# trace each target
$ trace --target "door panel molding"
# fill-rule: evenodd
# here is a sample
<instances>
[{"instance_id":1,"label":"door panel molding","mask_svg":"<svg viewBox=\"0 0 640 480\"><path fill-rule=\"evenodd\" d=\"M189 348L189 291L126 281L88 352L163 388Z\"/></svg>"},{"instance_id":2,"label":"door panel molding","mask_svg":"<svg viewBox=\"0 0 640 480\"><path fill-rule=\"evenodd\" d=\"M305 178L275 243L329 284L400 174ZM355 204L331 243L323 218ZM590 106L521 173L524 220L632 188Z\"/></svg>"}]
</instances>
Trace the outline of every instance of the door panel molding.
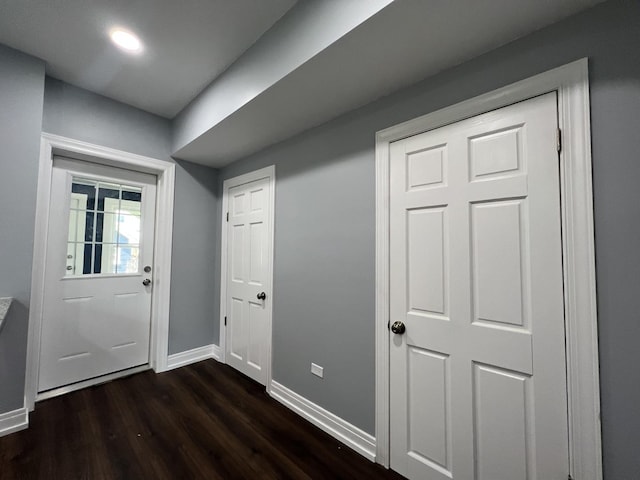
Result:
<instances>
[{"instance_id":1,"label":"door panel molding","mask_svg":"<svg viewBox=\"0 0 640 480\"><path fill-rule=\"evenodd\" d=\"M272 373L272 328L273 306L273 277L275 198L275 164L239 176L224 180L223 187L221 222L221 256L219 338L219 361L227 364L226 351L227 351L225 318L228 314L226 305L228 270L228 228L227 213L229 209L229 190L234 187L240 186L251 182L267 178L269 179L269 216L268 220L270 231L267 236L268 245L267 250L268 264L266 274L270 287L266 293L269 300L266 307L266 314L267 318L266 333L267 340L265 373L266 377L266 391L271 393Z\"/></svg>"},{"instance_id":2,"label":"door panel molding","mask_svg":"<svg viewBox=\"0 0 640 480\"><path fill-rule=\"evenodd\" d=\"M602 466L599 376L593 206L589 103L588 60L584 58L505 87L386 129L376 133L376 416L375 420L376 444L376 462L389 467L390 450L389 405L389 304L389 177L390 143L396 141L540 95L555 91L558 95L559 126L562 133L562 149L560 153L560 174L562 230L563 272L568 380L570 473L573 477L588 480L602 480Z\"/></svg>"},{"instance_id":3,"label":"door panel molding","mask_svg":"<svg viewBox=\"0 0 640 480\"><path fill-rule=\"evenodd\" d=\"M37 393L44 298L46 255L49 213L50 207L49 203L53 168L53 158L58 155L99 164L157 175L156 217L154 251L154 289L152 298L150 358L150 367L157 372L167 371L169 312L171 277L171 253L173 233L173 217L175 174L175 163L134 154L47 133L42 133L41 138L33 258L25 388L25 403L30 412L34 409Z\"/></svg>"}]
</instances>

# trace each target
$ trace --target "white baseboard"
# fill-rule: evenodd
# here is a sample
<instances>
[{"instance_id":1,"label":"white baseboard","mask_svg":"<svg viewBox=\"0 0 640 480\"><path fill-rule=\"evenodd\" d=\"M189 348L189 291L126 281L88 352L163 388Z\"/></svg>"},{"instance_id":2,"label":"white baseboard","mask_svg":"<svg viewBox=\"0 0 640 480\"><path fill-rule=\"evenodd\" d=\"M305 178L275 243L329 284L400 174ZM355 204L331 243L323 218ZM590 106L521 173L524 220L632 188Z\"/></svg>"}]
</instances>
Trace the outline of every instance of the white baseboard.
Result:
<instances>
[{"instance_id":1,"label":"white baseboard","mask_svg":"<svg viewBox=\"0 0 640 480\"><path fill-rule=\"evenodd\" d=\"M219 363L222 359L222 351L220 346L214 344L213 346L212 344L213 349L212 354L212 358L218 361Z\"/></svg>"},{"instance_id":2,"label":"white baseboard","mask_svg":"<svg viewBox=\"0 0 640 480\"><path fill-rule=\"evenodd\" d=\"M197 362L208 359L216 358L216 353L219 355L219 347L212 344L168 356L167 366L166 371L185 366Z\"/></svg>"},{"instance_id":3,"label":"white baseboard","mask_svg":"<svg viewBox=\"0 0 640 480\"><path fill-rule=\"evenodd\" d=\"M0 415L0 437L28 428L28 408L21 408L16 410L1 414Z\"/></svg>"},{"instance_id":4,"label":"white baseboard","mask_svg":"<svg viewBox=\"0 0 640 480\"><path fill-rule=\"evenodd\" d=\"M287 388L275 381L272 381L270 395L277 400L310 422L373 462L376 456L376 438L332 413L326 410Z\"/></svg>"}]
</instances>

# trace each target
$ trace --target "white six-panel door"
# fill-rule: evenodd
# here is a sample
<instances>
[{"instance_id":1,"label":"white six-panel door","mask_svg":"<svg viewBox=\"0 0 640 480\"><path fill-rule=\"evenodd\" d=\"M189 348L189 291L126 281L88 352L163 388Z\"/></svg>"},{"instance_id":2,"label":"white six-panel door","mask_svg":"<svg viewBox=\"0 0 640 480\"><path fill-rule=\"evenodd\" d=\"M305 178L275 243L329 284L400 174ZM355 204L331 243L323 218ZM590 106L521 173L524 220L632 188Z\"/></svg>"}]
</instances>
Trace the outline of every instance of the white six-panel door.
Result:
<instances>
[{"instance_id":1,"label":"white six-panel door","mask_svg":"<svg viewBox=\"0 0 640 480\"><path fill-rule=\"evenodd\" d=\"M552 93L391 144L390 185L390 323L402 322L407 331L391 335L390 354L391 467L411 479L438 480L566 480L568 473L568 441L559 183L556 94Z\"/></svg>"},{"instance_id":2,"label":"white six-panel door","mask_svg":"<svg viewBox=\"0 0 640 480\"><path fill-rule=\"evenodd\" d=\"M46 259L43 318L40 345L40 362L37 391L41 392L149 363L150 319L152 285L143 285L143 279L153 280L153 259L156 176L84 162L56 157L53 164L49 226Z\"/></svg>"},{"instance_id":3,"label":"white six-panel door","mask_svg":"<svg viewBox=\"0 0 640 480\"><path fill-rule=\"evenodd\" d=\"M227 194L228 211L227 238L226 317L226 361L230 365L263 385L267 383L267 371L270 360L270 322L271 282L270 273L272 228L270 212L271 192L272 185L269 176L257 180L230 187Z\"/></svg>"}]
</instances>

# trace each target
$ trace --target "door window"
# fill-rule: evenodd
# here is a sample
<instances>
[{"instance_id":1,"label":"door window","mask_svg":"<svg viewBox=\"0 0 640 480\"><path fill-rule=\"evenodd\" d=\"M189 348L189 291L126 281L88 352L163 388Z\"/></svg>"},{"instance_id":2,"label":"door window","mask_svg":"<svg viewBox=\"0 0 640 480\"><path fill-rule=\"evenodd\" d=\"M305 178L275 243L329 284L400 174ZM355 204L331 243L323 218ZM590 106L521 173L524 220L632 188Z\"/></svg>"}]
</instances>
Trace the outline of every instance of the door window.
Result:
<instances>
[{"instance_id":1,"label":"door window","mask_svg":"<svg viewBox=\"0 0 640 480\"><path fill-rule=\"evenodd\" d=\"M69 209L69 226L67 248L66 277L101 274L113 275L139 273L142 188L133 186L92 180L73 176Z\"/></svg>"}]
</instances>

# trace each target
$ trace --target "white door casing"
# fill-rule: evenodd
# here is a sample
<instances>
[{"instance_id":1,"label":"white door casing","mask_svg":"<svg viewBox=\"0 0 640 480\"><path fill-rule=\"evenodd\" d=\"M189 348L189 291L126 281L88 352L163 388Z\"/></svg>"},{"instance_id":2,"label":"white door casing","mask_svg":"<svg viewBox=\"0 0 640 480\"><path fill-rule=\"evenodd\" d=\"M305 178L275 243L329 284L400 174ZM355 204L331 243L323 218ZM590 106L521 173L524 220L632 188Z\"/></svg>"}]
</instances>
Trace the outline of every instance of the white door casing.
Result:
<instances>
[{"instance_id":1,"label":"white door casing","mask_svg":"<svg viewBox=\"0 0 640 480\"><path fill-rule=\"evenodd\" d=\"M556 94L552 93L393 143L390 152L390 241L391 319L406 324L406 333L391 336L391 467L411 479L564 480L568 474L566 390L558 159Z\"/></svg>"},{"instance_id":2,"label":"white door casing","mask_svg":"<svg viewBox=\"0 0 640 480\"><path fill-rule=\"evenodd\" d=\"M36 399L47 397L38 395L38 373L40 365L40 346L44 299L45 273L49 211L49 203L54 155L61 155L102 165L107 165L150 174L157 176L155 241L154 250L154 282L151 312L150 366L158 373L167 369L169 306L171 283L171 256L173 232L173 213L175 178L175 163L139 155L46 133L41 135L41 144L36 205L36 214L29 322L25 387L25 405L31 412L35 407ZM91 380L77 384L87 386L96 382ZM103 378L114 378L119 374L115 374Z\"/></svg>"},{"instance_id":3,"label":"white door casing","mask_svg":"<svg viewBox=\"0 0 640 480\"><path fill-rule=\"evenodd\" d=\"M149 363L152 285L143 285L143 279L153 279L153 257L156 193L156 176L60 157L56 157L53 165L45 275L44 312L42 325L39 380L38 392L42 392ZM117 186L140 191L140 201L109 198L100 198L100 194L116 192ZM72 181L97 184L85 186L93 192L90 196L72 193ZM87 233L91 238L85 238L85 225L89 225ZM149 273L142 271L145 266L152 267ZM86 205L88 197L93 205Z\"/></svg>"},{"instance_id":4,"label":"white door casing","mask_svg":"<svg viewBox=\"0 0 640 480\"><path fill-rule=\"evenodd\" d=\"M558 119L562 136L559 167L560 171L562 241L568 383L567 387L569 411L569 466L572 477L596 480L602 479L597 336L597 314L595 296L595 276L588 81L588 59L582 59L483 95L378 132L376 136L376 403L376 462L389 466L389 393L389 333L387 323L390 319L389 302L390 285L389 206L390 146L393 142L556 90L558 96Z\"/></svg>"},{"instance_id":5,"label":"white door casing","mask_svg":"<svg viewBox=\"0 0 640 480\"><path fill-rule=\"evenodd\" d=\"M272 276L273 234L274 168L269 167L224 182L223 211L223 261L221 297L221 339L226 363L267 387L270 383L271 355Z\"/></svg>"}]
</instances>

